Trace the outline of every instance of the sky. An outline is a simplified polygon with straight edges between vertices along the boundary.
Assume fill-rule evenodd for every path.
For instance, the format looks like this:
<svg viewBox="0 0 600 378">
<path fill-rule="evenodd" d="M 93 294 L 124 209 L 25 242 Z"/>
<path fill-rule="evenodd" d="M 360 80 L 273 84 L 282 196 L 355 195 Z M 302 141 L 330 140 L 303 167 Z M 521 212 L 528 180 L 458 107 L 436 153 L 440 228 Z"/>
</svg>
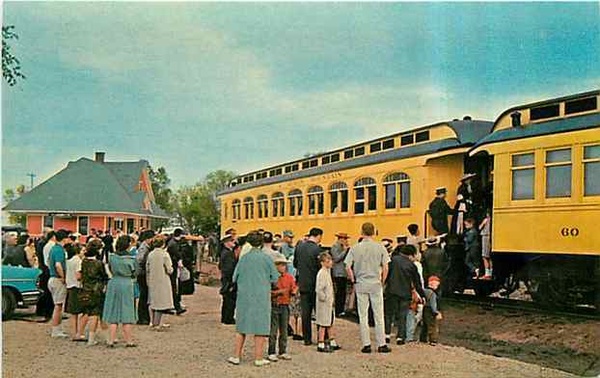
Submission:
<svg viewBox="0 0 600 378">
<path fill-rule="evenodd" d="M 2 190 L 31 182 L 27 174 L 34 173 L 36 186 L 73 161 L 83 157 L 93 158 L 95 151 L 106 151 L 106 161 L 148 160 L 153 167 L 165 166 L 175 188 L 196 183 L 208 173 L 220 169 L 243 173 L 400 131 L 469 115 L 476 119 L 494 120 L 503 110 L 516 105 L 600 88 L 600 3 L 313 3 L 7 2 L 3 2 L 3 25 L 14 25 L 20 38 L 11 44 L 27 78 L 12 88 L 2 83 Z"/>
</svg>

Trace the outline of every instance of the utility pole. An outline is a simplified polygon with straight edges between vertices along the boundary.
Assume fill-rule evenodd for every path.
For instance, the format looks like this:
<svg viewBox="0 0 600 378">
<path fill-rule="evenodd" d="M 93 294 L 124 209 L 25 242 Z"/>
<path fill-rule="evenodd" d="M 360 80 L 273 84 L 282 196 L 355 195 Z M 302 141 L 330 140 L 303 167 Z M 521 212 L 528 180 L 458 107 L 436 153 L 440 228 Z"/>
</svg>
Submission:
<svg viewBox="0 0 600 378">
<path fill-rule="evenodd" d="M 33 187 L 33 184 L 34 178 L 37 176 L 33 173 L 29 173 L 26 175 L 30 177 L 30 191 Z"/>
</svg>

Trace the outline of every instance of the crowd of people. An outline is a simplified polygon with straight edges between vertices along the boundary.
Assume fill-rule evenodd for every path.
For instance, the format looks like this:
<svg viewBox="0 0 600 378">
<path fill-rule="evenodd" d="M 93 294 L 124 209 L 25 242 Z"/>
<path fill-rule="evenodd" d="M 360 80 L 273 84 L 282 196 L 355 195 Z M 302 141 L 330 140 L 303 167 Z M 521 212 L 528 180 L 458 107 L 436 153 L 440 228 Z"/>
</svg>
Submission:
<svg viewBox="0 0 600 378">
<path fill-rule="evenodd" d="M 37 268 L 41 269 L 40 286 L 42 293 L 36 307 L 36 314 L 51 322 L 51 338 L 70 338 L 75 342 L 85 342 L 91 346 L 98 344 L 97 332 L 101 329 L 107 329 L 106 346 L 113 348 L 117 340 L 117 326 L 121 325 L 125 347 L 136 347 L 133 335 L 133 324 L 146 325 L 159 332 L 171 326 L 165 322 L 165 314 L 181 315 L 187 311 L 181 300 L 181 295 L 193 293 L 195 272 L 197 268 L 198 251 L 202 249 L 201 238 L 184 235 L 182 229 L 177 228 L 172 235 L 158 234 L 151 230 L 140 230 L 128 235 L 118 230 L 111 232 L 92 229 L 89 235 L 81 235 L 65 230 L 46 229 L 43 237 L 36 240 L 25 234 L 17 235 L 8 232 L 4 237 L 3 264 Z M 69 332 L 65 332 L 62 322 L 64 311 L 69 315 Z"/>
<path fill-rule="evenodd" d="M 409 224 L 406 235 L 375 240 L 375 226 L 369 222 L 362 225 L 358 242 L 351 246 L 349 234 L 337 232 L 335 242 L 328 251 L 320 246 L 323 230 L 314 227 L 294 246 L 294 233 L 286 229 L 280 236 L 261 229 L 237 236 L 235 229 L 229 228 L 221 240 L 219 259 L 222 302 L 221 323 L 235 324 L 237 333 L 234 354 L 227 362 L 236 365 L 240 363 L 246 335 L 254 335 L 256 367 L 291 358 L 286 341 L 289 336 L 307 346 L 314 345 L 313 322 L 317 327 L 316 351 L 328 354 L 342 348 L 335 340 L 334 323 L 336 317 L 343 317 L 350 309 L 358 314 L 362 353 L 387 353 L 391 352 L 392 330 L 396 329 L 396 345 L 419 341 L 437 345 L 442 314 L 439 303 L 440 287 L 447 276 L 466 273 L 469 279 L 492 279 L 490 251 L 491 213 L 472 183 L 473 173 L 462 177 L 455 208 L 451 208 L 446 201 L 446 188 L 438 188 L 429 210 L 436 236 L 426 239 L 421 236 L 418 224 Z M 371 324 L 375 329 L 375 348 L 371 342 Z M 264 358 L 264 344 L 268 338 L 267 358 Z M 452 223 L 448 225 L 449 215 Z"/>
</svg>

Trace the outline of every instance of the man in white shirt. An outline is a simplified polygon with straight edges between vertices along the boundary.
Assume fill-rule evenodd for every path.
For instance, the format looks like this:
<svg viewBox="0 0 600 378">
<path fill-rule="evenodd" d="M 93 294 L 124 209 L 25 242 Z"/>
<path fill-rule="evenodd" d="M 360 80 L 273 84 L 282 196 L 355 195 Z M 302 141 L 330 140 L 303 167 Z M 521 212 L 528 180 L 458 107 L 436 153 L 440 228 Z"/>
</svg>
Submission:
<svg viewBox="0 0 600 378">
<path fill-rule="evenodd" d="M 387 279 L 389 258 L 387 251 L 382 244 L 374 240 L 375 226 L 368 222 L 363 224 L 361 229 L 362 241 L 351 248 L 344 262 L 346 266 L 348 277 L 355 285 L 357 296 L 361 340 L 363 347 L 361 353 L 371 353 L 371 344 L 368 320 L 368 310 L 370 305 L 374 314 L 377 348 L 378 353 L 389 353 L 391 350 L 385 341 L 384 324 L 383 291 L 383 285 Z"/>
</svg>

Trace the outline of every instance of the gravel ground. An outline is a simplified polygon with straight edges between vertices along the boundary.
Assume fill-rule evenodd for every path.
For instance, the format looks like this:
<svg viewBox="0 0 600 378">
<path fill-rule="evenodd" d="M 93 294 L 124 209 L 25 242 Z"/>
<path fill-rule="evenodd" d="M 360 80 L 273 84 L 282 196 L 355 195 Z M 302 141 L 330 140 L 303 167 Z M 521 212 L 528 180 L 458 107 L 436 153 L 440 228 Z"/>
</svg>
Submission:
<svg viewBox="0 0 600 378">
<path fill-rule="evenodd" d="M 3 377 L 120 377 L 128 375 L 132 377 L 260 377 L 269 376 L 292 377 L 310 377 L 329 374 L 339 377 L 396 377 L 400 376 L 429 377 L 572 377 L 567 373 L 513 360 L 481 354 L 459 347 L 419 345 L 392 346 L 392 354 L 378 354 L 364 355 L 360 353 L 358 325 L 345 320 L 337 320 L 337 340 L 343 346 L 342 350 L 329 355 L 318 354 L 315 347 L 304 347 L 300 342 L 289 340 L 292 359 L 256 369 L 251 363 L 252 343 L 246 346 L 245 358 L 240 366 L 228 365 L 225 360 L 232 353 L 235 331 L 232 326 L 224 326 L 219 323 L 220 298 L 216 287 L 197 286 L 196 295 L 183 297 L 189 311 L 181 317 L 170 316 L 167 321 L 173 326 L 169 331 L 161 333 L 153 332 L 142 326 L 135 326 L 134 336 L 139 346 L 135 348 L 124 348 L 122 344 L 111 350 L 103 344 L 93 347 L 64 340 L 53 340 L 48 336 L 49 324 L 34 323 L 26 313 L 15 320 L 3 322 Z"/>
</svg>

